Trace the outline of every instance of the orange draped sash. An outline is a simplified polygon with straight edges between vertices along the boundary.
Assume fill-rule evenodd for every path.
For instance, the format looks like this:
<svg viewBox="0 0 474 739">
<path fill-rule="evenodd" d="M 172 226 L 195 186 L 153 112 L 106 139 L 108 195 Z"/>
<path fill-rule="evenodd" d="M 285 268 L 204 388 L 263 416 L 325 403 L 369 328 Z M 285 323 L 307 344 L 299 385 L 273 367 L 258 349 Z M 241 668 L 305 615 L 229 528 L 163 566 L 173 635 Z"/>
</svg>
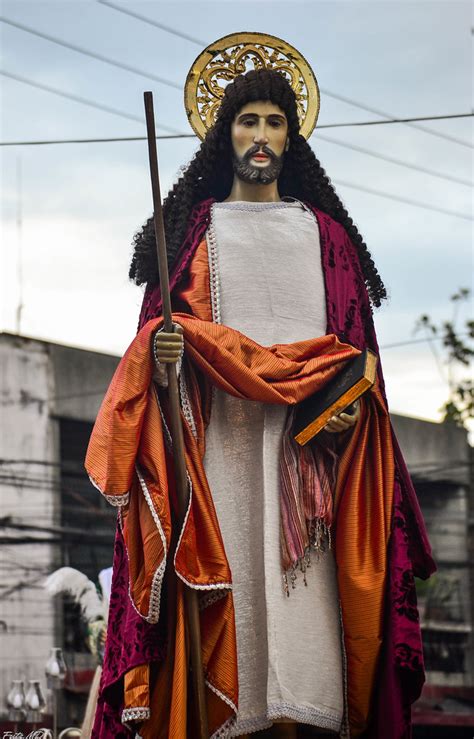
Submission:
<svg viewBox="0 0 474 739">
<path fill-rule="evenodd" d="M 207 381 L 236 397 L 261 402 L 294 405 L 319 389 L 358 351 L 330 335 L 295 343 L 264 348 L 233 329 L 183 314 L 173 314 L 184 330 L 187 388 L 195 426 L 183 415 L 187 467 L 191 485 L 190 507 L 181 531 L 173 524 L 174 486 L 162 417 L 166 415 L 165 398 L 161 410 L 153 386 L 151 340 L 162 319 L 150 320 L 135 338 L 118 367 L 102 405 L 91 438 L 86 460 L 87 469 L 98 488 L 121 507 L 121 520 L 129 558 L 131 599 L 144 618 L 157 621 L 161 589 L 165 586 L 167 615 L 160 615 L 170 634 L 167 659 L 160 665 L 134 667 L 125 677 L 125 709 L 149 708 L 151 712 L 139 728 L 143 739 L 193 736 L 192 713 L 187 696 L 187 650 L 182 581 L 202 591 L 216 591 L 224 596 L 201 609 L 202 650 L 207 684 L 208 714 L 211 734 L 234 716 L 238 701 L 238 685 L 234 614 L 231 590 L 231 575 L 203 465 L 205 439 L 201 392 L 196 368 Z M 377 384 L 363 399 L 361 417 L 341 455 L 335 497 L 335 549 L 347 661 L 349 718 L 352 736 L 358 736 L 366 726 L 382 638 L 382 616 L 393 493 L 394 464 L 388 414 Z"/>
</svg>

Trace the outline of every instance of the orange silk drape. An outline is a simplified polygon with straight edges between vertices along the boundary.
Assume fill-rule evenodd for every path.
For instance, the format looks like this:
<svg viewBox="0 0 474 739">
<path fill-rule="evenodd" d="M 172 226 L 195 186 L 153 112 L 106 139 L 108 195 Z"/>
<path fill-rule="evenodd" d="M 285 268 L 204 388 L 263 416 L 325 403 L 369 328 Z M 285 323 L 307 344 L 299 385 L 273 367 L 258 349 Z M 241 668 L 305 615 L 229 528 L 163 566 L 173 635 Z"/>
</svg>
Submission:
<svg viewBox="0 0 474 739">
<path fill-rule="evenodd" d="M 201 371 L 206 379 L 234 396 L 267 403 L 296 404 L 323 386 L 357 351 L 331 335 L 287 345 L 264 348 L 232 329 L 180 313 L 173 317 L 184 328 L 186 365 L 190 398 L 199 434 L 196 439 L 185 421 L 186 460 L 192 483 L 192 504 L 177 548 L 174 568 L 180 577 L 195 586 L 225 586 L 231 578 L 211 495 L 203 469 L 204 435 L 199 392 L 194 367 Z M 336 555 L 347 659 L 349 715 L 352 734 L 357 737 L 366 725 L 382 636 L 382 615 L 392 503 L 394 466 L 388 415 L 377 386 L 365 396 L 361 417 L 341 457 L 336 493 Z M 161 418 L 151 383 L 152 370 L 151 339 L 161 320 L 149 321 L 134 340 L 117 369 L 95 425 L 85 465 L 99 487 L 106 495 L 120 495 L 131 489 L 130 501 L 123 509 L 123 528 L 130 560 L 131 595 L 138 610 L 146 616 L 150 611 L 153 577 L 164 561 L 172 541 L 170 503 L 173 484 L 167 469 Z M 186 690 L 187 661 L 182 582 L 177 580 L 174 610 L 170 618 L 174 619 L 173 659 L 157 668 L 149 686 L 151 717 L 140 726 L 140 734 L 146 739 L 161 737 L 185 738 L 189 719 Z M 213 732 L 233 714 L 232 703 L 237 705 L 238 693 L 233 603 L 230 589 L 223 599 L 201 611 L 203 654 L 207 680 L 228 699 L 221 699 L 215 691 L 207 690 L 210 727 Z M 129 672 L 126 687 L 133 708 L 134 695 L 144 696 L 140 677 Z M 168 562 L 165 583 L 174 577 L 172 562 Z M 135 463 L 142 474 L 142 482 L 136 482 Z M 143 482 L 152 501 L 145 504 Z M 158 532 L 155 517 L 159 518 L 162 531 Z"/>
</svg>

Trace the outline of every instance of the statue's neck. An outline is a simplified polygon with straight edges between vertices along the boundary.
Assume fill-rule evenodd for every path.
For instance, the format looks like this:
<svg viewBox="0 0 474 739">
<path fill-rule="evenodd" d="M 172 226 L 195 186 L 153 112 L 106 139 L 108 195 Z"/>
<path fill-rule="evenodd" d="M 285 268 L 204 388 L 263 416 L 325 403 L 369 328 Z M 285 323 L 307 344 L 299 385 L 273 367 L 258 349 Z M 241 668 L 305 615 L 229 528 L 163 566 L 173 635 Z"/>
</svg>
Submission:
<svg viewBox="0 0 474 739">
<path fill-rule="evenodd" d="M 261 184 L 247 183 L 235 176 L 234 177 L 232 188 L 230 193 L 225 202 L 238 201 L 263 202 L 279 202 L 281 199 L 278 190 L 278 185 L 277 180 L 267 184 Z"/>
</svg>

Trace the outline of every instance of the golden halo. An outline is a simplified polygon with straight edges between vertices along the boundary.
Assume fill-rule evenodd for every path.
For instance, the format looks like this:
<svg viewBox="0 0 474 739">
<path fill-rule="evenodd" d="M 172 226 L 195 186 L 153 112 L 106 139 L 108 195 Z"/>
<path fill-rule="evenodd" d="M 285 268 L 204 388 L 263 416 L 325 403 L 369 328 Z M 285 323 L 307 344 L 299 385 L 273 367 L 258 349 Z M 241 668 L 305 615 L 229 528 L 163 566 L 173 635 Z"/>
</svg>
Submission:
<svg viewBox="0 0 474 739">
<path fill-rule="evenodd" d="M 238 75 L 243 74 L 251 68 L 258 69 L 268 68 L 277 70 L 287 79 L 295 93 L 301 134 L 308 140 L 316 124 L 320 105 L 319 89 L 314 73 L 305 58 L 293 47 L 285 41 L 274 36 L 252 32 L 242 32 L 228 35 L 215 41 L 204 49 L 195 60 L 187 76 L 184 92 L 185 109 L 191 126 L 201 141 L 215 122 L 218 109 L 223 99 L 225 87 L 222 83 L 229 83 Z"/>
</svg>

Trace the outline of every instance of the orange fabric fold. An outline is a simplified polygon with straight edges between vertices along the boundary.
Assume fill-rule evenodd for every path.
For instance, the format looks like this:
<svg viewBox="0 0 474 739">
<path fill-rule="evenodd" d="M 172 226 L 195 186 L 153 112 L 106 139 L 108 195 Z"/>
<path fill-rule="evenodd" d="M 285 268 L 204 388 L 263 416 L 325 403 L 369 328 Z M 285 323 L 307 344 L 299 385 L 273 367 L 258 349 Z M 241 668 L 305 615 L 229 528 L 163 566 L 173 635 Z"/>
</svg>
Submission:
<svg viewBox="0 0 474 739">
<path fill-rule="evenodd" d="M 173 674 L 165 679 L 166 666 L 159 669 L 152 692 L 152 717 L 139 729 L 142 737 L 185 737 L 190 716 L 186 688 L 187 665 L 182 580 L 197 588 L 221 589 L 226 595 L 201 611 L 202 646 L 206 677 L 216 690 L 207 690 L 210 729 L 214 731 L 232 716 L 238 697 L 234 612 L 231 591 L 231 576 L 212 499 L 203 466 L 205 440 L 201 398 L 202 378 L 232 395 L 260 402 L 294 405 L 321 388 L 359 351 L 330 335 L 291 344 L 262 347 L 234 329 L 177 312 L 172 318 L 184 328 L 185 358 L 183 367 L 197 431 L 197 438 L 183 414 L 187 469 L 191 482 L 191 498 L 188 513 L 181 531 L 172 531 L 174 496 L 161 414 L 167 418 L 166 393 L 160 393 L 161 413 L 151 381 L 152 366 L 151 339 L 162 320 L 150 320 L 133 341 L 117 370 L 101 408 L 91 439 L 86 461 L 88 471 L 106 496 L 131 492 L 128 504 L 123 507 L 122 521 L 130 559 L 131 597 L 142 615 L 149 617 L 157 597 L 152 588 L 162 585 L 159 574 L 173 539 L 178 540 L 173 567 L 180 579 L 176 588 Z M 335 546 L 347 658 L 349 715 L 352 734 L 358 736 L 367 723 L 376 667 L 381 645 L 382 613 L 393 490 L 393 459 L 388 414 L 377 386 L 365 398 L 362 415 L 341 457 L 335 500 L 336 520 Z M 155 706 L 156 685 L 161 684 L 161 696 Z M 163 699 L 164 685 L 168 691 L 168 700 Z M 158 730 L 162 721 L 169 728 Z"/>
<path fill-rule="evenodd" d="M 142 708 L 149 709 L 150 705 L 149 684 L 149 675 L 150 669 L 148 664 L 142 664 L 132 669 L 125 675 L 124 682 L 124 703 L 126 709 L 133 709 Z"/>
<path fill-rule="evenodd" d="M 365 398 L 361 411 L 361 417 L 340 457 L 335 497 L 335 555 L 337 564 L 339 592 L 341 601 L 348 674 L 347 686 L 351 736 L 358 737 L 367 726 L 378 658 L 383 636 L 383 596 L 387 571 L 387 552 L 393 499 L 394 463 L 389 420 L 380 391 L 377 386 Z"/>
<path fill-rule="evenodd" d="M 206 321 L 212 322 L 212 315 L 210 285 L 209 274 L 209 259 L 206 238 L 198 246 L 195 253 L 188 270 L 186 284 L 178 287 L 173 295 L 173 303 L 174 309 L 186 313 L 190 312 L 195 316 Z"/>
</svg>

